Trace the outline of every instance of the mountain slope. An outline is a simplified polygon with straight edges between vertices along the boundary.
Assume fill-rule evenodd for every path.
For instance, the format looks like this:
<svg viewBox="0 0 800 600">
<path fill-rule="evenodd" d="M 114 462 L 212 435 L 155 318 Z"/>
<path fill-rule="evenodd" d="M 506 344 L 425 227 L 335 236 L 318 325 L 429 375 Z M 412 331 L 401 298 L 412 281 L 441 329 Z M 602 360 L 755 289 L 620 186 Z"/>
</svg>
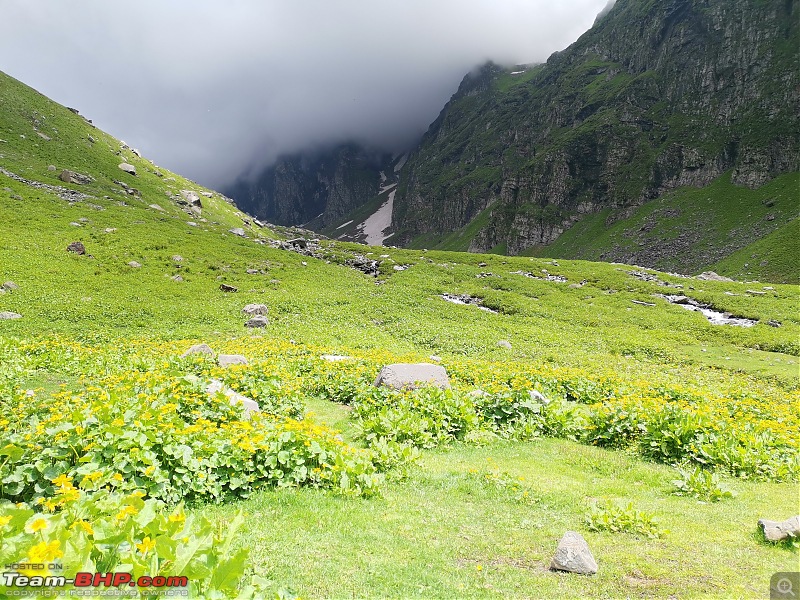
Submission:
<svg viewBox="0 0 800 600">
<path fill-rule="evenodd" d="M 514 255 L 534 246 L 550 243 L 584 216 L 606 209 L 622 212 L 683 186 L 703 187 L 722 177 L 738 186 L 759 187 L 778 175 L 800 169 L 800 115 L 797 2 L 697 0 L 621 0 L 568 50 L 552 55 L 546 64 L 511 72 L 490 63 L 467 76 L 409 160 L 400 182 L 393 219 L 397 243 L 408 244 L 423 235 L 434 242 L 480 218 L 484 221 L 469 243 L 472 251 L 484 251 L 499 247 Z M 642 263 L 651 264 L 645 247 Z"/>
</svg>

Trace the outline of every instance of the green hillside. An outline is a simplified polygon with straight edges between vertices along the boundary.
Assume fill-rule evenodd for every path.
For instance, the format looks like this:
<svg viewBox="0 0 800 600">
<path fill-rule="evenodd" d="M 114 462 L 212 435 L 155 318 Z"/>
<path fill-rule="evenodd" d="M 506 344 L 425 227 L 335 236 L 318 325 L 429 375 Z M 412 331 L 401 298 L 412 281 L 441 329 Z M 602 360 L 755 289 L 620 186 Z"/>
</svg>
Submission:
<svg viewBox="0 0 800 600">
<path fill-rule="evenodd" d="M 796 569 L 797 544 L 766 542 L 756 525 L 759 518 L 782 520 L 795 514 L 798 480 L 800 319 L 795 285 L 700 280 L 620 264 L 374 247 L 312 239 L 309 232 L 258 225 L 219 195 L 149 162 L 78 115 L 0 73 L 0 286 L 0 315 L 0 341 L 0 563 L 64 563 L 64 573 L 113 571 L 150 576 L 187 576 L 194 597 L 662 597 L 679 591 L 684 597 L 763 597 L 773 573 Z M 382 366 L 398 362 L 433 362 L 445 367 L 453 388 L 392 391 L 372 386 Z M 593 577 L 548 570 L 558 541 L 567 529 L 584 535 L 600 567 Z M 758 321 L 751 328 L 718 325 L 659 296 L 684 294 L 724 312 Z M 258 402 L 262 410 L 246 419 L 239 406 L 206 390 L 212 379 Z M 206 355 L 180 356 L 201 341 L 218 353 L 243 355 L 249 363 L 225 368 Z M 772 210 L 792 227 L 792 206 L 780 198 L 797 180 L 776 180 Z M 247 328 L 242 308 L 255 303 L 268 307 L 266 328 Z M 58 178 L 64 168 L 93 178 L 86 184 L 65 183 Z M 181 190 L 196 192 L 203 207 L 193 212 Z M 305 253 L 284 249 L 295 236 L 304 238 Z M 772 264 L 769 247 L 747 250 Z M 17 597 L 20 589 L 0 587 L 0 597 Z M 457 295 L 472 304 L 446 302 L 444 294 Z M 124 161 L 136 167 L 135 177 L 117 167 Z M 66 250 L 79 240 L 87 254 Z M 378 277 L 363 273 L 374 259 Z"/>
</svg>

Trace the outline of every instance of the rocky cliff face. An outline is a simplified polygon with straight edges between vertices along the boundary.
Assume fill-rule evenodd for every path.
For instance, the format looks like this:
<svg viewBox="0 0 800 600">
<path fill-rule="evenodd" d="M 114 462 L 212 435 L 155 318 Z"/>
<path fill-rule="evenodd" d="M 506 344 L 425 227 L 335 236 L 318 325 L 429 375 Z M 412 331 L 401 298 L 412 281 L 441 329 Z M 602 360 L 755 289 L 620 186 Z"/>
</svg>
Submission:
<svg viewBox="0 0 800 600">
<path fill-rule="evenodd" d="M 734 183 L 756 188 L 782 173 L 800 170 L 800 63 L 798 59 L 800 11 L 797 0 L 621 0 L 569 49 L 551 56 L 546 64 L 511 71 L 489 64 L 470 74 L 430 128 L 403 171 L 392 218 L 397 242 L 404 243 L 421 234 L 456 231 L 480 216 L 484 223 L 469 249 L 481 252 L 503 244 L 512 255 L 534 245 L 550 243 L 586 213 L 638 205 L 680 186 L 704 186 L 729 171 Z"/>
<path fill-rule="evenodd" d="M 378 192 L 380 171 L 390 158 L 355 144 L 345 144 L 323 152 L 308 152 L 282 157 L 273 165 L 266 169 L 253 181 L 240 181 L 225 192 L 235 200 L 239 208 L 259 218 L 281 225 L 304 225 L 320 229 L 347 214 L 375 196 Z"/>
</svg>

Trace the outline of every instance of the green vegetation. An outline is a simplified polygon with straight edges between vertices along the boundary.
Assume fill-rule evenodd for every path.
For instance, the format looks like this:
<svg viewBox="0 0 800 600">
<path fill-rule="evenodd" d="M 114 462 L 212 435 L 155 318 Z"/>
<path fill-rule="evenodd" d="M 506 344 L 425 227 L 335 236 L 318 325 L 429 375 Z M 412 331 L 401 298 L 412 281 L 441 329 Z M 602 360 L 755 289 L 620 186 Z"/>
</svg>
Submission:
<svg viewBox="0 0 800 600">
<path fill-rule="evenodd" d="M 0 79 L 2 168 L 47 189 L 0 174 L 0 282 L 14 282 L 0 297 L 0 312 L 17 312 L 22 318 L 0 321 L 0 560 L 11 562 L 62 560 L 67 573 L 94 568 L 166 576 L 188 575 L 198 593 L 213 596 L 351 597 L 490 597 L 665 596 L 680 588 L 687 597 L 763 596 L 772 573 L 797 565 L 796 548 L 765 543 L 755 532 L 758 517 L 789 517 L 798 489 L 800 319 L 795 286 L 697 280 L 618 264 L 370 247 L 323 240 L 312 257 L 276 247 L 280 232 L 244 224 L 244 216 L 217 194 L 205 197 L 200 215 L 177 203 L 180 190 L 207 191 L 134 155 L 84 120 L 4 76 Z M 386 363 L 435 361 L 446 367 L 453 389 L 388 390 L 371 385 Z M 548 571 L 557 541 L 567 529 L 583 532 L 601 569 L 593 578 Z M 716 325 L 657 296 L 681 292 L 716 308 L 760 321 L 750 329 Z M 687 482 L 687 490 L 729 488 L 736 498 L 707 504 L 673 494 L 674 482 L 689 465 L 713 472 L 713 484 Z M 263 412 L 249 416 L 207 387 L 214 380 L 257 401 Z M 212 358 L 180 355 L 201 340 L 220 353 L 244 355 L 250 363 L 222 368 Z M 269 306 L 267 328 L 248 329 L 241 309 L 251 302 Z M 376 279 L 345 265 L 356 253 L 380 260 Z M 77 186 L 56 179 L 63 167 L 92 176 L 95 182 Z M 444 293 L 470 295 L 492 311 L 445 302 Z M 138 167 L 135 179 L 117 168 L 123 158 Z M 85 243 L 87 256 L 66 252 L 73 240 Z M 62 187 L 88 195 L 69 202 Z M 139 190 L 141 196 L 125 192 L 115 179 Z"/>
</svg>

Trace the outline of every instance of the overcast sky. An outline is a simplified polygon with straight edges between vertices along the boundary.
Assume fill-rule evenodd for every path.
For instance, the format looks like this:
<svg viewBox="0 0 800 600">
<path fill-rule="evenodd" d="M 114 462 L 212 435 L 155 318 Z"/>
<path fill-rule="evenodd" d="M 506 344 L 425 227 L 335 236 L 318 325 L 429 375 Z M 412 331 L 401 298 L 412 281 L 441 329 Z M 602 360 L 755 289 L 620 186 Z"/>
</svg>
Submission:
<svg viewBox="0 0 800 600">
<path fill-rule="evenodd" d="M 427 129 L 467 71 L 490 58 L 503 64 L 542 62 L 554 51 L 565 48 L 587 30 L 608 0 L 139 0 L 135 2 L 95 0 L 0 0 L 3 28 L 0 37 L 0 69 L 63 104 L 76 108 L 102 129 L 123 140 L 163 166 L 212 187 L 222 187 L 244 171 L 263 167 L 280 154 L 350 138 L 395 150 L 410 144 Z"/>
</svg>

